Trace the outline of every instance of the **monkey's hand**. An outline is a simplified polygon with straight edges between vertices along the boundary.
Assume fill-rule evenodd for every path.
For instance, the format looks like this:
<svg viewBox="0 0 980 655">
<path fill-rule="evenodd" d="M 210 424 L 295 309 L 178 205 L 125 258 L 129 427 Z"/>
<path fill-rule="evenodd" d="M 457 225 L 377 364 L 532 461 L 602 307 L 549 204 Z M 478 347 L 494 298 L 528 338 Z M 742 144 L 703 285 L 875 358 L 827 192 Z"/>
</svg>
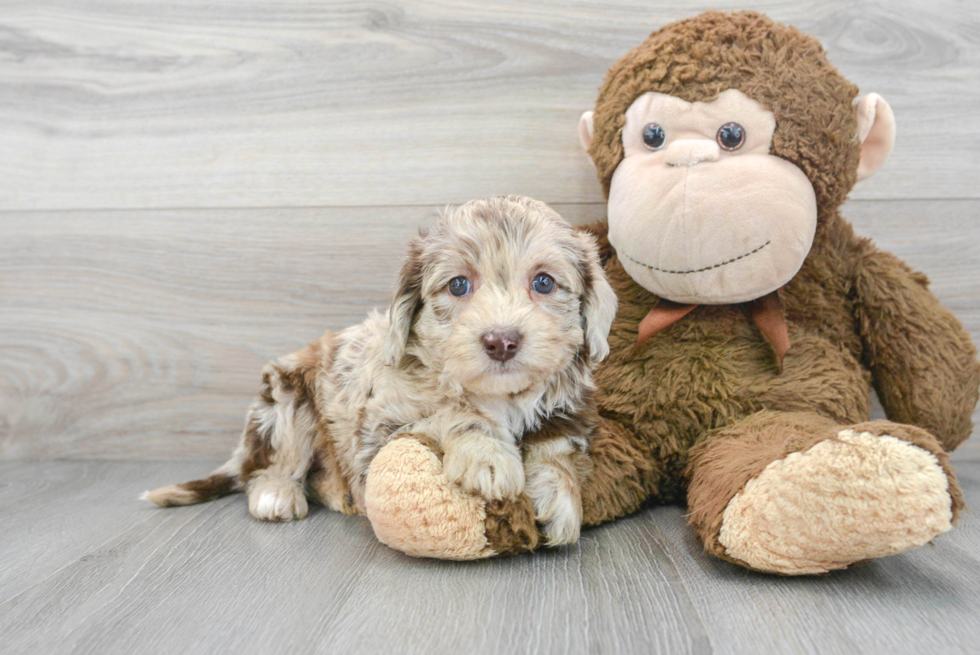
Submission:
<svg viewBox="0 0 980 655">
<path fill-rule="evenodd" d="M 367 480 L 365 496 L 366 513 L 379 540 L 392 548 L 412 556 L 459 560 L 469 560 L 533 550 L 539 543 L 539 534 L 535 521 L 534 508 L 529 498 L 522 494 L 516 501 L 500 500 L 488 502 L 479 495 L 466 492 L 443 472 L 443 453 L 436 441 L 419 435 L 407 435 L 385 445 L 372 461 Z"/>
</svg>

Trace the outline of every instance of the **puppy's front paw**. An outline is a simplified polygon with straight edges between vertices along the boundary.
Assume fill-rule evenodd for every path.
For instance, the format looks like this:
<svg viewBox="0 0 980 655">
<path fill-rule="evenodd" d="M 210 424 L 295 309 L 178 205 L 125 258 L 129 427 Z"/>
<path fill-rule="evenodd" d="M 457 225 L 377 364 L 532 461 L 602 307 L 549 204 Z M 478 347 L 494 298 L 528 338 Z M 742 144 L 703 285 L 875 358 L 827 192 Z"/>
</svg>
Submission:
<svg viewBox="0 0 980 655">
<path fill-rule="evenodd" d="M 446 450 L 443 462 L 443 472 L 451 481 L 460 485 L 465 491 L 477 493 L 489 500 L 516 499 L 524 489 L 524 468 L 517 448 L 491 438 L 481 436 L 461 442 Z"/>
<path fill-rule="evenodd" d="M 259 476 L 250 483 L 248 491 L 249 511 L 257 519 L 268 521 L 288 521 L 305 518 L 308 512 L 308 506 L 302 485 L 296 481 L 286 477 Z"/>
<path fill-rule="evenodd" d="M 582 520 L 582 509 L 581 498 L 578 486 L 566 471 L 556 466 L 542 465 L 535 465 L 528 468 L 527 492 L 534 505 L 536 520 L 544 525 L 543 530 L 547 538 L 547 546 L 560 546 L 574 543 L 579 539 Z"/>
<path fill-rule="evenodd" d="M 575 507 L 575 501 L 571 498 L 565 497 L 559 499 L 552 520 L 545 523 L 543 530 L 547 538 L 547 546 L 559 546 L 573 544 L 579 540 L 581 528 L 581 509 Z"/>
</svg>

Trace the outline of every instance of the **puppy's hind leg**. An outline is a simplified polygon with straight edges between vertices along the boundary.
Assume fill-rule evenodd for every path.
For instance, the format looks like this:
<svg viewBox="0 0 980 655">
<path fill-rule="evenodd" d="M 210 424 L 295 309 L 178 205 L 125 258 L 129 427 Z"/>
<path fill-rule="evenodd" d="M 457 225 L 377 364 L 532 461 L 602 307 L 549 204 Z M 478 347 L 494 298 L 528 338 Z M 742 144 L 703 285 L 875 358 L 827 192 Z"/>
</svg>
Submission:
<svg viewBox="0 0 980 655">
<path fill-rule="evenodd" d="M 319 416 L 314 403 L 316 366 L 304 365 L 305 361 L 313 359 L 312 347 L 266 366 L 263 373 L 264 390 L 250 411 L 244 441 L 255 444 L 254 450 L 259 455 L 243 465 L 243 475 L 250 513 L 258 519 L 272 521 L 287 521 L 304 518 L 309 510 L 304 488 L 306 477 L 312 463 Z"/>
<path fill-rule="evenodd" d="M 162 506 L 183 505 L 211 500 L 226 494 L 244 490 L 248 494 L 250 512 L 259 520 L 286 521 L 307 516 L 308 506 L 304 491 L 304 482 L 312 461 L 318 416 L 314 400 L 315 378 L 322 346 L 321 342 L 267 365 L 263 371 L 263 389 L 249 411 L 241 442 L 231 459 L 206 479 L 168 486 L 143 494 L 142 498 Z"/>
</svg>

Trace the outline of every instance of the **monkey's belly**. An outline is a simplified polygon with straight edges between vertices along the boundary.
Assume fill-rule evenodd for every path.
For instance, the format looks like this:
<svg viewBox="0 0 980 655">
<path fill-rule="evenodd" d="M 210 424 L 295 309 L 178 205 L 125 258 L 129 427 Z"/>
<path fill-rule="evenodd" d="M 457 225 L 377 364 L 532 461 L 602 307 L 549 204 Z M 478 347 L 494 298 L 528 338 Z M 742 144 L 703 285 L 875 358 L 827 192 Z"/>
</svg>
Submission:
<svg viewBox="0 0 980 655">
<path fill-rule="evenodd" d="M 697 338 L 691 338 L 691 330 L 670 330 L 654 337 L 634 358 L 612 363 L 597 372 L 600 409 L 609 416 L 614 414 L 629 420 L 643 441 L 653 448 L 655 457 L 662 459 L 681 452 L 711 431 L 762 410 L 815 412 L 845 425 L 867 420 L 869 414 L 870 375 L 849 351 L 821 336 L 790 327 L 792 347 L 785 357 L 782 373 L 777 371 L 772 350 L 754 331 L 737 329 L 732 333 L 700 333 Z"/>
</svg>

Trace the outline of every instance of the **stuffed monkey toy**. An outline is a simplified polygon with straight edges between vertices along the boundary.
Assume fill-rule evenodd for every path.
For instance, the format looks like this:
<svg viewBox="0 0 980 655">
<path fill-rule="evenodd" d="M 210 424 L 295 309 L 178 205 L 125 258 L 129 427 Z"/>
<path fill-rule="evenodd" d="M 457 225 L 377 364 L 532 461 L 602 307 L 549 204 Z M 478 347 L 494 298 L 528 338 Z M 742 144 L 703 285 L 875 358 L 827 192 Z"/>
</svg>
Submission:
<svg viewBox="0 0 980 655">
<path fill-rule="evenodd" d="M 600 89 L 595 111 L 584 114 L 579 129 L 608 202 L 608 221 L 589 227 L 605 246 L 605 269 L 621 305 L 609 339 L 611 354 L 596 372 L 599 421 L 589 449 L 594 468 L 583 489 L 583 527 L 610 521 L 653 503 L 686 503 L 690 522 L 708 553 L 749 569 L 788 575 L 821 573 L 921 546 L 950 528 L 964 504 L 947 454 L 970 435 L 980 376 L 975 349 L 961 325 L 929 292 L 927 278 L 855 233 L 838 211 L 854 184 L 878 170 L 891 152 L 895 124 L 889 104 L 873 93 L 857 100 L 858 90 L 832 66 L 817 39 L 755 13 L 707 13 L 660 28 L 612 67 Z M 367 513 L 378 537 L 394 548 L 416 556 L 472 559 L 529 550 L 544 544 L 529 501 L 487 503 L 452 486 L 441 473 L 440 455 L 417 441 L 399 438 L 375 458 L 368 479 Z M 873 385 L 890 420 L 869 421 L 869 391 Z"/>
</svg>

